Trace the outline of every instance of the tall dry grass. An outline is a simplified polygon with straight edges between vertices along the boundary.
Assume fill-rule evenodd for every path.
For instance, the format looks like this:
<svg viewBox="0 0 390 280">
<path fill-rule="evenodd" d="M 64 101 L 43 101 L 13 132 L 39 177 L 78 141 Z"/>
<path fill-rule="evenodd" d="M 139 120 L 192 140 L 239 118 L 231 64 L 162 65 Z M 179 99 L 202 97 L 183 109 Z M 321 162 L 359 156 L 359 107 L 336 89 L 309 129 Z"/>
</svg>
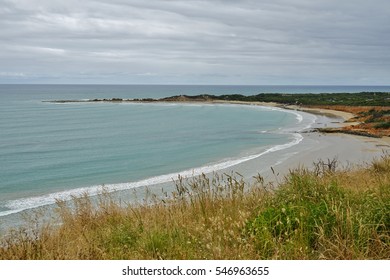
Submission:
<svg viewBox="0 0 390 280">
<path fill-rule="evenodd" d="M 357 170 L 335 170 L 332 161 L 317 163 L 313 170 L 301 169 L 292 171 L 275 190 L 264 184 L 260 176 L 255 184 L 249 185 L 237 174 L 216 175 L 211 178 L 203 175 L 192 179 L 179 178 L 174 194 L 162 198 L 152 197 L 143 204 L 122 206 L 117 203 L 107 194 L 102 194 L 97 204 L 93 203 L 87 195 L 73 200 L 71 204 L 59 201 L 57 210 L 61 220 L 61 225 L 47 225 L 37 228 L 32 225 L 14 231 L 2 239 L 0 249 L 0 259 L 390 259 L 390 156 L 384 156 L 364 168 Z"/>
</svg>

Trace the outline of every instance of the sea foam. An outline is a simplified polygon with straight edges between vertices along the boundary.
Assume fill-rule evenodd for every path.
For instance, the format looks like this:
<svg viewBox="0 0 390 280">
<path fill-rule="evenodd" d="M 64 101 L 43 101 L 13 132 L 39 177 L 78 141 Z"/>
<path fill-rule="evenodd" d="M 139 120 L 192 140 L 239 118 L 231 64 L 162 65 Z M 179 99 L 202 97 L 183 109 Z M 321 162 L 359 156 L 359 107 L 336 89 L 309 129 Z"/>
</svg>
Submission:
<svg viewBox="0 0 390 280">
<path fill-rule="evenodd" d="M 0 216 L 4 216 L 17 213 L 26 210 L 53 204 L 58 200 L 70 200 L 74 197 L 79 197 L 85 194 L 92 196 L 97 195 L 103 191 L 108 192 L 122 191 L 142 187 L 171 182 L 179 177 L 177 176 L 188 177 L 197 176 L 229 168 L 237 165 L 260 157 L 266 154 L 289 148 L 298 144 L 302 141 L 303 138 L 301 134 L 295 133 L 292 141 L 285 144 L 274 146 L 260 153 L 236 159 L 229 160 L 192 169 L 185 170 L 178 172 L 157 176 L 134 182 L 121 183 L 117 184 L 98 185 L 87 187 L 74 189 L 66 191 L 58 192 L 40 196 L 13 200 L 6 202 L 5 205 L 9 210 L 0 212 Z"/>
<path fill-rule="evenodd" d="M 287 143 L 273 146 L 259 153 L 254 154 L 234 159 L 230 159 L 215 163 L 181 171 L 152 177 L 138 181 L 114 184 L 98 185 L 73 189 L 39 196 L 12 200 L 5 202 L 4 206 L 9 209 L 0 212 L 0 216 L 5 216 L 35 208 L 54 204 L 59 200 L 68 201 L 75 197 L 79 197 L 85 194 L 89 196 L 95 196 L 103 192 L 103 188 L 105 192 L 113 192 L 134 189 L 141 187 L 150 186 L 171 182 L 179 177 L 191 177 L 227 169 L 245 162 L 256 159 L 264 155 L 274 152 L 290 148 L 298 144 L 303 140 L 303 136 L 299 132 L 314 123 L 316 118 L 306 113 L 308 124 L 303 124 L 304 117 L 301 112 L 286 110 L 275 108 L 263 107 L 272 110 L 282 110 L 295 115 L 297 120 L 301 127 L 296 130 L 288 128 L 279 133 L 288 134 L 292 136 L 292 140 Z M 302 125 L 306 125 L 303 129 Z"/>
</svg>

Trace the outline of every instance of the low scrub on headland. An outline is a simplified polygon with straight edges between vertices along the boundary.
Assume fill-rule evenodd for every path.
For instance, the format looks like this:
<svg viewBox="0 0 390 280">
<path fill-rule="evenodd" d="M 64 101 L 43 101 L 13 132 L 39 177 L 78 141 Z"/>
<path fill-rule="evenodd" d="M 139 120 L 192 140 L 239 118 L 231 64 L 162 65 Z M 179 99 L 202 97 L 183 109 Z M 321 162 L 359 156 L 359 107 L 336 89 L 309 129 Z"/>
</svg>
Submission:
<svg viewBox="0 0 390 280">
<path fill-rule="evenodd" d="M 58 201 L 58 212 L 62 222 L 58 225 L 49 225 L 15 230 L 2 239 L 0 246 L 0 259 L 390 259 L 390 155 L 385 156 L 359 169 L 337 170 L 335 161 L 319 162 L 312 168 L 291 171 L 284 180 L 276 185 L 266 184 L 259 175 L 255 184 L 249 185 L 237 174 L 215 175 L 211 178 L 203 175 L 192 179 L 179 178 L 173 196 L 153 197 L 141 204 L 121 206 L 106 194 L 102 194 L 98 204 L 94 203 L 86 196 L 74 199 L 71 206 L 64 202 Z"/>
<path fill-rule="evenodd" d="M 272 93 L 247 96 L 237 94 L 214 96 L 216 95 L 179 96 L 175 96 L 161 99 L 160 101 L 177 102 L 183 101 L 190 102 L 228 101 L 251 102 L 274 102 L 285 108 L 289 108 L 289 105 L 294 105 L 294 108 L 302 106 L 306 107 L 321 108 L 349 112 L 355 115 L 356 117 L 348 121 L 359 122 L 359 124 L 337 129 L 326 129 L 321 131 L 326 132 L 341 132 L 376 137 L 390 136 L 390 92 L 361 92 L 359 93 L 332 93 L 310 94 L 284 94 L 280 93 L 270 94 Z"/>
<path fill-rule="evenodd" d="M 168 97 L 159 100 L 168 101 L 211 101 L 215 100 L 253 102 L 274 102 L 287 105 L 315 105 L 320 106 L 329 105 L 352 106 L 390 106 L 390 92 L 361 92 L 359 93 L 280 93 L 264 93 L 248 96 L 240 94 L 214 95 L 207 94 L 191 96 L 185 95 Z"/>
<path fill-rule="evenodd" d="M 320 131 L 333 133 L 338 132 L 361 135 L 372 137 L 377 137 L 390 136 L 390 92 L 362 92 L 358 93 L 300 93 L 291 94 L 285 93 L 264 93 L 248 96 L 240 94 L 216 95 L 205 94 L 197 95 L 180 95 L 157 99 L 150 98 L 136 99 L 124 99 L 120 98 L 104 99 L 76 100 L 54 100 L 49 102 L 61 103 L 76 102 L 168 102 L 238 102 L 251 103 L 256 102 L 275 103 L 279 106 L 287 109 L 292 108 L 295 110 L 303 107 L 323 108 L 348 112 L 353 113 L 356 117 L 348 121 L 359 122 L 359 124 L 341 128 L 333 129 L 323 129 Z"/>
<path fill-rule="evenodd" d="M 343 111 L 351 113 L 355 115 L 355 117 L 347 121 L 350 122 L 357 122 L 360 124 L 348 126 L 341 129 L 337 129 L 337 131 L 342 132 L 358 132 L 355 134 L 359 134 L 359 132 L 365 132 L 367 136 L 375 136 L 379 137 L 386 136 L 390 136 L 390 106 L 351 106 L 331 105 L 326 106 L 314 106 L 314 107 L 334 110 Z"/>
</svg>

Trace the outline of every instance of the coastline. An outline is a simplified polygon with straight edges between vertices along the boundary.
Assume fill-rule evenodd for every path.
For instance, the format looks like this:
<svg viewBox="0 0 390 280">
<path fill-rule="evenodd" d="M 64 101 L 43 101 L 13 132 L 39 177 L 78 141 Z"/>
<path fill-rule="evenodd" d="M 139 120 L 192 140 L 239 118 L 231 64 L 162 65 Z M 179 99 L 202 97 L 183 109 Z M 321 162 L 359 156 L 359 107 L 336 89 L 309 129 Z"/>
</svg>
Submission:
<svg viewBox="0 0 390 280">
<path fill-rule="evenodd" d="M 227 104 L 268 107 L 301 112 L 313 115 L 317 118 L 308 131 L 303 131 L 299 132 L 303 137 L 302 141 L 296 145 L 276 152 L 270 153 L 269 158 L 277 159 L 275 164 L 268 166 L 264 164 L 264 160 L 267 155 L 245 162 L 228 169 L 228 171 L 235 172 L 243 174 L 245 179 L 253 182 L 253 178 L 259 175 L 267 182 L 274 184 L 280 183 L 289 172 L 298 168 L 305 168 L 312 169 L 319 160 L 337 160 L 337 169 L 344 169 L 357 168 L 369 164 L 374 159 L 381 157 L 390 150 L 390 137 L 374 138 L 370 136 L 365 136 L 354 134 L 347 134 L 343 132 L 336 131 L 331 133 L 332 129 L 336 129 L 359 124 L 359 122 L 350 120 L 357 116 L 349 112 L 320 108 L 316 108 L 294 105 L 289 105 L 273 102 L 258 102 L 211 100 L 190 101 L 183 99 L 184 100 L 166 101 L 156 101 L 163 102 L 219 104 Z"/>
<path fill-rule="evenodd" d="M 279 103 L 265 102 L 252 102 L 228 101 L 224 102 L 215 102 L 220 103 L 263 106 L 268 107 L 275 107 L 290 110 L 303 112 L 314 115 L 319 119 L 311 126 L 312 131 L 304 132 L 300 132 L 304 138 L 299 144 L 283 151 L 278 155 L 285 158 L 267 169 L 263 168 L 261 175 L 265 181 L 275 184 L 281 182 L 289 172 L 298 168 L 305 168 L 312 169 L 319 160 L 337 160 L 337 168 L 345 169 L 361 167 L 369 163 L 374 159 L 379 158 L 390 150 L 390 137 L 376 138 L 340 132 L 330 133 L 326 131 L 321 131 L 322 128 L 330 129 L 335 129 L 359 124 L 359 122 L 349 121 L 355 117 L 354 114 L 342 111 L 319 108 L 315 108 L 293 105 L 284 105 Z M 253 166 L 259 166 L 261 163 L 254 161 Z M 252 177 L 257 174 L 251 174 Z M 254 169 L 253 168 L 246 166 L 250 169 Z"/>
<path fill-rule="evenodd" d="M 79 143 L 83 143 L 74 131 L 81 122 L 85 128 L 91 129 L 95 125 L 103 132 L 105 120 L 110 120 L 114 132 L 119 132 L 128 127 L 133 131 L 131 120 L 139 127 L 146 128 L 163 141 L 165 135 L 153 125 L 166 118 L 156 118 L 150 111 L 169 113 L 175 118 L 169 122 L 181 131 L 180 120 L 199 133 L 188 119 L 197 121 L 197 116 L 205 117 L 202 126 L 209 125 L 202 135 L 215 134 L 222 144 L 232 134 L 238 140 L 228 147 L 224 156 L 208 160 L 207 177 L 189 178 L 188 183 L 205 178 L 199 184 L 213 177 L 211 165 L 261 154 L 268 149 L 272 151 L 250 160 L 217 172 L 223 183 L 212 186 L 227 192 L 226 199 L 211 194 L 205 204 L 204 196 L 190 196 L 195 199 L 200 198 L 200 203 L 191 205 L 182 199 L 171 200 L 166 196 L 177 190 L 171 179 L 165 184 L 153 185 L 151 180 L 142 183 L 153 188 L 139 187 L 136 191 L 127 189 L 104 196 L 84 197 L 79 209 L 76 200 L 66 203 L 70 208 L 55 204 L 36 208 L 0 218 L 0 234 L 3 239 L 13 241 L 15 246 L 1 253 L 4 259 L 27 259 L 31 258 L 60 259 L 96 258 L 117 259 L 192 258 L 207 259 L 222 258 L 261 259 L 273 258 L 330 259 L 385 259 L 389 254 L 387 243 L 383 243 L 383 220 L 388 212 L 385 206 L 389 198 L 388 185 L 389 155 L 381 161 L 370 162 L 372 157 L 382 157 L 382 150 L 390 151 L 388 138 L 372 138 L 346 134 L 320 132 L 317 127 L 338 127 L 351 124 L 338 113 L 306 107 L 305 103 L 290 101 L 280 104 L 248 102 L 250 106 L 233 105 L 181 104 L 124 104 L 117 103 L 43 104 L 42 100 L 53 98 L 100 98 L 150 96 L 158 98 L 164 93 L 163 88 L 155 87 L 155 96 L 146 89 L 134 95 L 130 86 L 118 92 L 116 88 L 108 87 L 100 92 L 99 85 L 89 88 L 26 88 L 18 95 L 10 94 L 3 106 L 12 118 L 4 118 L 3 127 L 17 128 L 28 127 L 25 131 L 40 132 L 41 124 L 52 123 L 53 129 L 63 131 L 59 135 L 69 135 Z M 281 237 L 251 239 L 253 231 L 248 226 L 257 225 L 261 217 L 270 217 L 267 228 L 274 230 L 277 216 L 285 224 L 283 213 L 291 214 L 290 221 L 297 217 L 303 224 L 295 239 Z M 138 171 L 139 177 L 129 176 L 123 179 L 115 170 L 115 166 L 108 162 L 92 183 L 84 184 L 78 177 L 78 172 L 67 172 L 77 182 L 68 189 L 86 186 L 89 190 L 97 184 L 114 184 L 147 178 Z M 313 163 L 321 159 L 326 163 L 336 155 L 340 172 L 335 173 L 297 172 L 295 168 L 304 167 L 315 171 Z M 165 163 L 171 170 L 160 174 L 185 170 L 188 166 L 201 167 L 203 163 L 197 164 L 195 157 L 188 157 L 187 166 Z M 202 154 L 188 144 L 186 140 L 180 141 L 183 145 L 180 154 L 186 155 L 193 151 L 197 156 Z M 125 151 L 125 146 L 111 140 L 108 147 L 117 147 L 126 160 L 133 157 Z M 252 177 L 258 174 L 273 185 L 247 185 L 259 181 Z M 260 246 L 267 245 L 276 255 L 267 255 L 257 251 Z M 94 144 L 102 134 L 96 132 L 82 148 Z M 216 133 L 221 122 L 227 122 L 226 134 Z M 150 151 L 169 159 L 171 153 L 158 152 L 169 149 L 158 149 Z M 108 201 L 99 207 L 99 198 L 112 197 L 113 205 Z M 151 117 L 150 126 L 138 121 L 146 115 Z M 277 125 L 263 128 L 262 123 L 268 119 Z M 153 244 L 161 245 L 161 255 L 156 256 Z M 231 187 L 229 174 L 237 177 L 237 184 Z M 53 180 L 51 193 L 62 191 Z M 369 244 L 358 252 L 352 244 Z M 358 236 L 344 225 L 349 225 L 363 234 Z M 343 171 L 342 167 L 350 168 L 363 164 L 363 168 Z M 57 171 L 51 163 L 47 169 L 52 175 Z M 313 240 L 319 238 L 317 243 L 289 242 Z M 178 94 L 187 93 L 186 89 L 174 88 Z M 243 145 L 246 139 L 254 139 L 249 146 Z M 256 112 L 262 110 L 273 112 L 268 115 Z M 41 141 L 41 147 L 50 147 L 46 141 Z M 389 115 L 390 104 L 382 110 Z M 80 153 L 73 158 L 88 159 Z M 82 168 L 72 168 L 83 173 L 89 171 Z M 34 178 L 27 176 L 25 181 L 33 183 Z M 95 169 L 92 161 L 84 166 Z M 307 235 L 307 229 L 311 229 L 316 226 L 315 231 Z M 130 137 L 121 137 L 128 145 Z M 25 196 L 39 198 L 40 193 Z M 9 161 L 4 157 L 5 172 Z M 363 124 L 367 121 L 362 118 L 355 118 Z M 61 156 L 56 156 L 53 161 L 60 162 Z M 334 217 L 339 217 L 337 224 L 332 223 Z M 28 143 L 29 137 L 18 137 Z M 266 139 L 267 146 L 263 146 L 262 136 Z M 323 229 L 332 234 L 321 235 Z M 244 190 L 235 195 L 235 189 L 240 189 Z M 301 208 L 307 215 L 302 219 Z M 352 114 L 360 115 L 358 111 L 351 110 Z M 45 94 L 31 94 L 40 90 Z M 304 256 L 301 248 L 308 248 Z M 131 254 L 144 251 L 145 255 Z M 114 135 L 110 129 L 105 135 Z M 247 176 L 240 181 L 240 174 Z M 115 155 L 108 149 L 107 155 Z M 294 176 L 290 176 L 290 170 L 294 170 Z M 71 121 L 63 122 L 65 116 Z M 17 141 L 8 141 L 13 146 Z M 99 154 L 105 149 L 96 149 Z M 71 149 L 81 152 L 85 149 Z M 130 113 L 140 113 L 139 117 Z M 21 153 L 30 149 L 20 149 Z M 282 252 L 292 252 L 288 256 Z"/>
<path fill-rule="evenodd" d="M 187 96 L 179 95 L 181 96 L 170 97 L 159 99 L 118 99 L 120 98 L 106 99 L 72 100 L 64 100 L 44 101 L 47 102 L 59 103 L 88 102 L 129 103 L 146 103 L 213 104 L 227 104 L 249 106 L 258 106 L 288 110 L 306 113 L 316 117 L 316 122 L 306 131 L 300 131 L 299 134 L 303 135 L 303 140 L 298 144 L 283 150 L 270 153 L 274 156 L 275 152 L 280 159 L 276 160 L 276 164 L 267 167 L 261 164 L 266 155 L 259 156 L 259 161 L 255 159 L 239 164 L 227 169 L 228 170 L 240 173 L 247 173 L 246 178 L 250 178 L 260 173 L 264 174 L 265 179 L 269 181 L 278 181 L 292 170 L 300 167 L 311 168 L 317 160 L 337 159 L 340 167 L 346 167 L 359 166 L 371 161 L 375 158 L 381 157 L 386 151 L 390 150 L 390 137 L 375 138 L 357 134 L 347 134 L 339 129 L 344 127 L 357 125 L 360 123 L 352 120 L 357 115 L 343 111 L 297 105 L 290 105 L 274 102 L 248 101 L 210 99 L 206 96 L 202 96 L 194 99 Z M 252 170 L 249 172 L 245 172 L 245 169 Z M 271 166 L 275 173 L 271 171 Z"/>
<path fill-rule="evenodd" d="M 298 144 L 279 151 L 272 152 L 219 171 L 228 173 L 233 172 L 243 175 L 244 179 L 251 181 L 259 174 L 267 182 L 274 184 L 280 183 L 289 172 L 298 168 L 313 168 L 314 164 L 320 160 L 325 161 L 335 159 L 337 160 L 337 167 L 342 169 L 357 168 L 369 163 L 374 159 L 382 157 L 386 152 L 390 151 L 390 137 L 374 138 L 370 136 L 364 136 L 356 134 L 348 134 L 338 131 L 332 132 L 332 129 L 336 129 L 359 124 L 359 122 L 350 120 L 357 116 L 349 112 L 320 108 L 316 108 L 294 105 L 289 105 L 273 102 L 256 102 L 221 100 L 191 100 L 180 98 L 164 100 L 150 100 L 146 103 L 152 103 L 156 102 L 160 103 L 217 104 L 227 104 L 249 106 L 259 106 L 301 112 L 316 116 L 316 120 L 308 130 L 297 132 L 304 137 Z M 143 100 L 131 100 L 123 102 L 131 102 L 142 103 Z M 274 164 L 270 164 L 273 160 Z"/>
<path fill-rule="evenodd" d="M 282 181 L 289 171 L 301 167 L 312 168 L 314 163 L 321 159 L 325 161 L 329 159 L 337 158 L 339 166 L 346 167 L 361 165 L 383 155 L 383 150 L 390 150 L 390 142 L 388 137 L 379 139 L 338 133 L 331 133 L 331 134 L 314 131 L 318 128 L 324 127 L 329 128 L 338 127 L 351 124 L 344 122 L 353 117 L 353 114 L 327 109 L 316 109 L 292 105 L 288 106 L 277 103 L 259 102 L 223 101 L 207 101 L 189 102 L 188 100 L 182 101 L 174 101 L 174 103 L 183 103 L 228 104 L 260 106 L 300 112 L 304 114 L 314 115 L 316 120 L 311 127 L 303 131 L 296 132 L 303 137 L 298 143 L 282 149 L 274 151 L 262 153 L 250 159 L 216 171 L 218 173 L 223 173 L 236 172 L 243 175 L 245 180 L 252 181 L 253 177 L 259 175 L 263 177 L 265 181 L 275 183 Z M 172 185 L 171 177 L 168 177 L 165 183 L 152 184 L 151 189 L 156 192 L 160 191 L 162 186 Z M 130 188 L 119 189 L 118 192 L 126 191 L 131 192 Z M 173 103 L 173 101 L 157 101 L 164 103 Z M 187 176 L 191 177 L 191 172 L 187 172 Z M 196 169 L 202 170 L 202 167 Z M 141 194 L 144 192 L 140 190 Z"/>
<path fill-rule="evenodd" d="M 265 180 L 280 182 L 292 170 L 303 167 L 303 168 L 314 169 L 314 163 L 318 163 L 320 159 L 325 162 L 334 160 L 333 159 L 337 160 L 337 169 L 351 169 L 363 166 L 369 164 L 373 159 L 382 157 L 386 152 L 390 150 L 390 143 L 389 139 L 378 139 L 362 136 L 342 134 L 343 133 L 327 134 L 315 132 L 304 135 L 304 139 L 300 144 L 300 146 L 294 154 L 279 164 L 272 166 L 277 176 L 270 171 L 264 173 Z"/>
<path fill-rule="evenodd" d="M 188 99 L 184 97 L 173 98 L 153 99 L 119 99 L 115 98 L 109 99 L 94 99 L 72 100 L 45 100 L 41 102 L 50 103 L 56 103 L 60 104 L 69 103 L 92 103 L 96 102 L 103 103 L 183 103 L 196 104 L 200 103 L 207 104 L 225 104 L 248 105 L 252 105 L 268 107 L 275 107 L 284 109 L 295 110 L 306 112 L 319 115 L 323 115 L 339 117 L 343 118 L 345 121 L 355 116 L 354 114 L 346 112 L 334 110 L 304 107 L 295 105 L 286 105 L 281 103 L 273 102 L 263 102 L 255 101 L 251 102 L 245 101 L 218 100 L 206 99 L 196 100 L 198 99 Z"/>
</svg>

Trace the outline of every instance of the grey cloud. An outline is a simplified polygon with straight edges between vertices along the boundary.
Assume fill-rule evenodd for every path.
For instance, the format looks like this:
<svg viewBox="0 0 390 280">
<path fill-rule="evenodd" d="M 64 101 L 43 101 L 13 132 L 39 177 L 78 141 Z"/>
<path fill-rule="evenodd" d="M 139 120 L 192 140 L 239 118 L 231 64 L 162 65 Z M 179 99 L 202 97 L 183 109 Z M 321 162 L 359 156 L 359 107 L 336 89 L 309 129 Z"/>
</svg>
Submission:
<svg viewBox="0 0 390 280">
<path fill-rule="evenodd" d="M 70 82 L 84 79 L 88 81 L 132 83 L 244 83 L 259 84 L 276 83 L 280 84 L 293 83 L 329 83 L 356 84 L 360 83 L 385 84 L 390 70 L 389 1 L 383 0 L 364 1 L 360 0 L 351 1 L 331 0 L 312 1 L 306 0 L 229 1 L 129 0 L 88 0 L 84 1 L 32 0 L 3 0 L 0 10 L 0 73 L 23 73 L 23 75 L 12 75 L 0 75 L 0 82 L 29 81 L 44 82 L 63 77 Z"/>
</svg>

